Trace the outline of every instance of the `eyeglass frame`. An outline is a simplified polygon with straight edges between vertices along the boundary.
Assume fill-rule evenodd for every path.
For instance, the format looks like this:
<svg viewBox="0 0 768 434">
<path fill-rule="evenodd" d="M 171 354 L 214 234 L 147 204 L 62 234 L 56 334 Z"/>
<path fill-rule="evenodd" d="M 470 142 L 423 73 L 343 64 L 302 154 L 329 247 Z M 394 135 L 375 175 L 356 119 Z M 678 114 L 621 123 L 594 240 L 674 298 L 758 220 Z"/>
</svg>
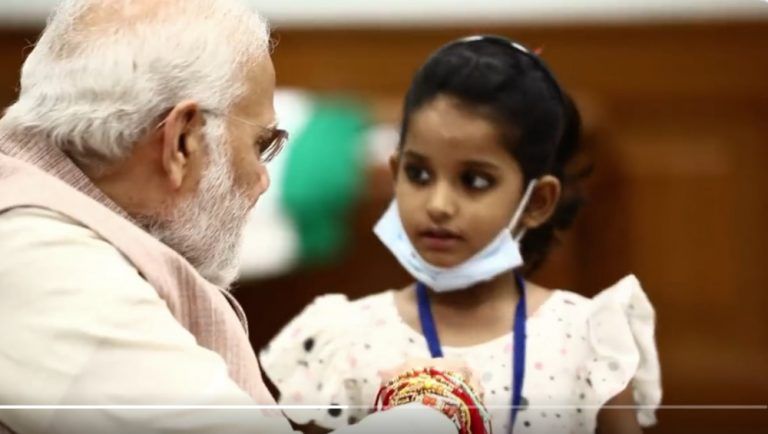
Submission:
<svg viewBox="0 0 768 434">
<path fill-rule="evenodd" d="M 219 116 L 239 121 L 250 126 L 271 132 L 270 133 L 269 143 L 265 147 L 259 146 L 259 160 L 265 164 L 271 162 L 282 150 L 285 144 L 288 140 L 290 136 L 289 132 L 286 130 L 274 127 L 268 127 L 254 123 L 237 116 L 210 109 L 203 109 L 200 111 L 204 114 Z"/>
</svg>

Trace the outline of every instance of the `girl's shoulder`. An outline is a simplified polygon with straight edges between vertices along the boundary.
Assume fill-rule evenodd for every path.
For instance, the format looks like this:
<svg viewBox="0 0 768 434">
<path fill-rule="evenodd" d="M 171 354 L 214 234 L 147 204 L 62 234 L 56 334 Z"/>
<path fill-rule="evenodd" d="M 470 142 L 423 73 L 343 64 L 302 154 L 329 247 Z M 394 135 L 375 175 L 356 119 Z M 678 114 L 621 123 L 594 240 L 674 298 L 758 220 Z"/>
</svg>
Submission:
<svg viewBox="0 0 768 434">
<path fill-rule="evenodd" d="M 654 411 L 661 400 L 660 367 L 655 339 L 656 313 L 654 308 L 635 275 L 629 275 L 590 298 L 569 291 L 559 290 L 555 293 L 560 299 L 550 307 L 557 310 L 553 317 L 563 318 L 563 332 L 582 330 L 584 339 L 579 341 L 585 345 L 585 372 L 589 388 L 598 397 L 601 405 L 632 383 L 635 402 L 642 406 L 638 413 L 639 422 L 644 426 L 652 425 L 655 421 Z"/>
<path fill-rule="evenodd" d="M 368 295 L 356 300 L 351 300 L 344 294 L 335 293 L 318 296 L 287 324 L 282 329 L 261 352 L 260 357 L 265 368 L 283 363 L 285 357 L 302 359 L 311 354 L 316 358 L 326 356 L 337 349 L 345 347 L 356 336 L 370 332 L 385 317 L 392 316 L 394 312 L 393 290 Z"/>
<path fill-rule="evenodd" d="M 301 311 L 287 327 L 300 324 L 334 330 L 338 327 L 347 328 L 351 325 L 358 327 L 365 325 L 373 318 L 379 317 L 390 312 L 394 305 L 394 290 L 387 290 L 367 295 L 356 299 L 350 299 L 346 294 L 334 293 L 321 295 L 317 297 Z"/>
<path fill-rule="evenodd" d="M 368 295 L 358 299 L 351 299 L 346 295 L 338 293 L 325 294 L 317 297 L 310 303 L 281 330 L 269 346 L 284 339 L 292 344 L 295 337 L 316 335 L 327 339 L 339 335 L 348 335 L 351 327 L 358 329 L 371 323 L 372 319 L 388 313 L 393 305 L 393 291 L 389 290 Z"/>
<path fill-rule="evenodd" d="M 358 397 L 360 385 L 350 383 L 349 373 L 364 368 L 358 358 L 370 346 L 366 345 L 370 338 L 384 339 L 395 334 L 398 329 L 382 325 L 392 322 L 395 312 L 392 291 L 384 291 L 353 300 L 342 294 L 328 294 L 317 297 L 283 328 L 258 355 L 263 370 L 279 391 L 281 404 L 292 405 L 360 405 L 369 403 Z M 285 410 L 291 419 L 300 424 L 313 422 L 321 426 L 334 429 L 346 425 L 349 416 L 354 413 L 358 418 L 357 410 L 345 410 L 338 412 L 298 410 Z M 387 356 L 387 351 L 381 352 L 382 345 L 374 345 L 368 351 L 375 351 L 383 357 Z M 370 380 L 372 388 L 379 383 Z"/>
<path fill-rule="evenodd" d="M 551 290 L 547 300 L 543 302 L 536 315 L 547 313 L 556 313 L 561 318 L 565 316 L 575 319 L 579 318 L 588 321 L 595 316 L 609 309 L 619 316 L 628 317 L 635 317 L 639 315 L 654 315 L 654 309 L 639 281 L 634 275 L 628 275 L 617 282 L 602 290 L 592 297 L 588 297 L 573 291 L 562 289 Z"/>
</svg>

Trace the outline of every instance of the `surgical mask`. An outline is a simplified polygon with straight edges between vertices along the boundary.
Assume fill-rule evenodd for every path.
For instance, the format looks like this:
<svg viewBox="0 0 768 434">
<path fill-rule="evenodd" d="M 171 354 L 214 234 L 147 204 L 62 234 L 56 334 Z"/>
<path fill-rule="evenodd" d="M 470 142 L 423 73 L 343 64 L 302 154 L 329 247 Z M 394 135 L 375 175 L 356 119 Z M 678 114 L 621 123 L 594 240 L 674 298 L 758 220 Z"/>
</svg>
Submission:
<svg viewBox="0 0 768 434">
<path fill-rule="evenodd" d="M 437 292 L 447 292 L 465 289 L 479 283 L 490 280 L 503 273 L 521 266 L 524 262 L 520 250 L 519 242 L 523 237 L 525 230 L 521 230 L 515 238 L 512 233 L 528 203 L 537 182 L 533 180 L 528 185 L 521 201 L 508 226 L 483 249 L 464 262 L 453 267 L 440 267 L 430 264 L 420 256 L 405 232 L 395 199 L 374 227 L 374 232 L 385 246 L 389 249 L 403 267 L 418 281 Z"/>
</svg>

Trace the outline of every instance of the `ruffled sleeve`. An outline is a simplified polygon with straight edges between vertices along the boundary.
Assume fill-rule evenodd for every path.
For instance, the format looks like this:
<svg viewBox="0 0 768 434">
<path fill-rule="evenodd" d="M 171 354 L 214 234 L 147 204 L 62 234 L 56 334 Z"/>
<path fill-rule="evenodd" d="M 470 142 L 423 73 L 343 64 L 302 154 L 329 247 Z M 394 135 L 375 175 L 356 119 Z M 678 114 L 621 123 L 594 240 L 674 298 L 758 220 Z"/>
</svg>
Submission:
<svg viewBox="0 0 768 434">
<path fill-rule="evenodd" d="M 638 420 L 641 426 L 650 426 L 656 423 L 655 412 L 661 401 L 661 386 L 660 367 L 654 335 L 655 331 L 655 314 L 654 309 L 635 276 L 629 275 L 592 299 L 588 319 L 588 333 L 590 348 L 592 355 L 588 363 L 588 383 L 593 389 L 601 406 L 631 384 L 635 402 L 638 406 Z"/>
<path fill-rule="evenodd" d="M 285 327 L 259 355 L 261 366 L 266 374 L 279 390 L 279 401 L 280 405 L 300 406 L 304 407 L 284 410 L 287 416 L 295 422 L 301 424 L 313 423 L 331 429 L 336 429 L 363 418 L 368 413 L 364 407 L 372 403 L 363 402 L 351 375 L 353 360 L 347 360 L 355 329 L 354 325 L 359 313 L 345 296 L 337 294 L 319 296 Z M 314 409 L 307 407 L 328 405 L 349 406 L 348 408 Z"/>
</svg>

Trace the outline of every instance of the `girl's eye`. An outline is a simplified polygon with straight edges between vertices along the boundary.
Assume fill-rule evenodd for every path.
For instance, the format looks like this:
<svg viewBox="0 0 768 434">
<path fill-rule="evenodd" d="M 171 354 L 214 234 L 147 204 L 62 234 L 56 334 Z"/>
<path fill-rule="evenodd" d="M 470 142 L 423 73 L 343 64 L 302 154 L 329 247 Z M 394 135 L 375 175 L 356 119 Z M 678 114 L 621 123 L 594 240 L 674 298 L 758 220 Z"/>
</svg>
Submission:
<svg viewBox="0 0 768 434">
<path fill-rule="evenodd" d="M 461 175 L 461 182 L 467 189 L 477 191 L 483 191 L 488 189 L 493 186 L 494 182 L 493 178 L 487 175 L 475 172 L 469 171 L 471 172 L 466 172 Z"/>
<path fill-rule="evenodd" d="M 404 167 L 404 171 L 409 181 L 415 184 L 420 185 L 426 185 L 430 180 L 430 175 L 428 171 L 424 168 L 420 166 L 413 164 L 406 164 Z"/>
</svg>

